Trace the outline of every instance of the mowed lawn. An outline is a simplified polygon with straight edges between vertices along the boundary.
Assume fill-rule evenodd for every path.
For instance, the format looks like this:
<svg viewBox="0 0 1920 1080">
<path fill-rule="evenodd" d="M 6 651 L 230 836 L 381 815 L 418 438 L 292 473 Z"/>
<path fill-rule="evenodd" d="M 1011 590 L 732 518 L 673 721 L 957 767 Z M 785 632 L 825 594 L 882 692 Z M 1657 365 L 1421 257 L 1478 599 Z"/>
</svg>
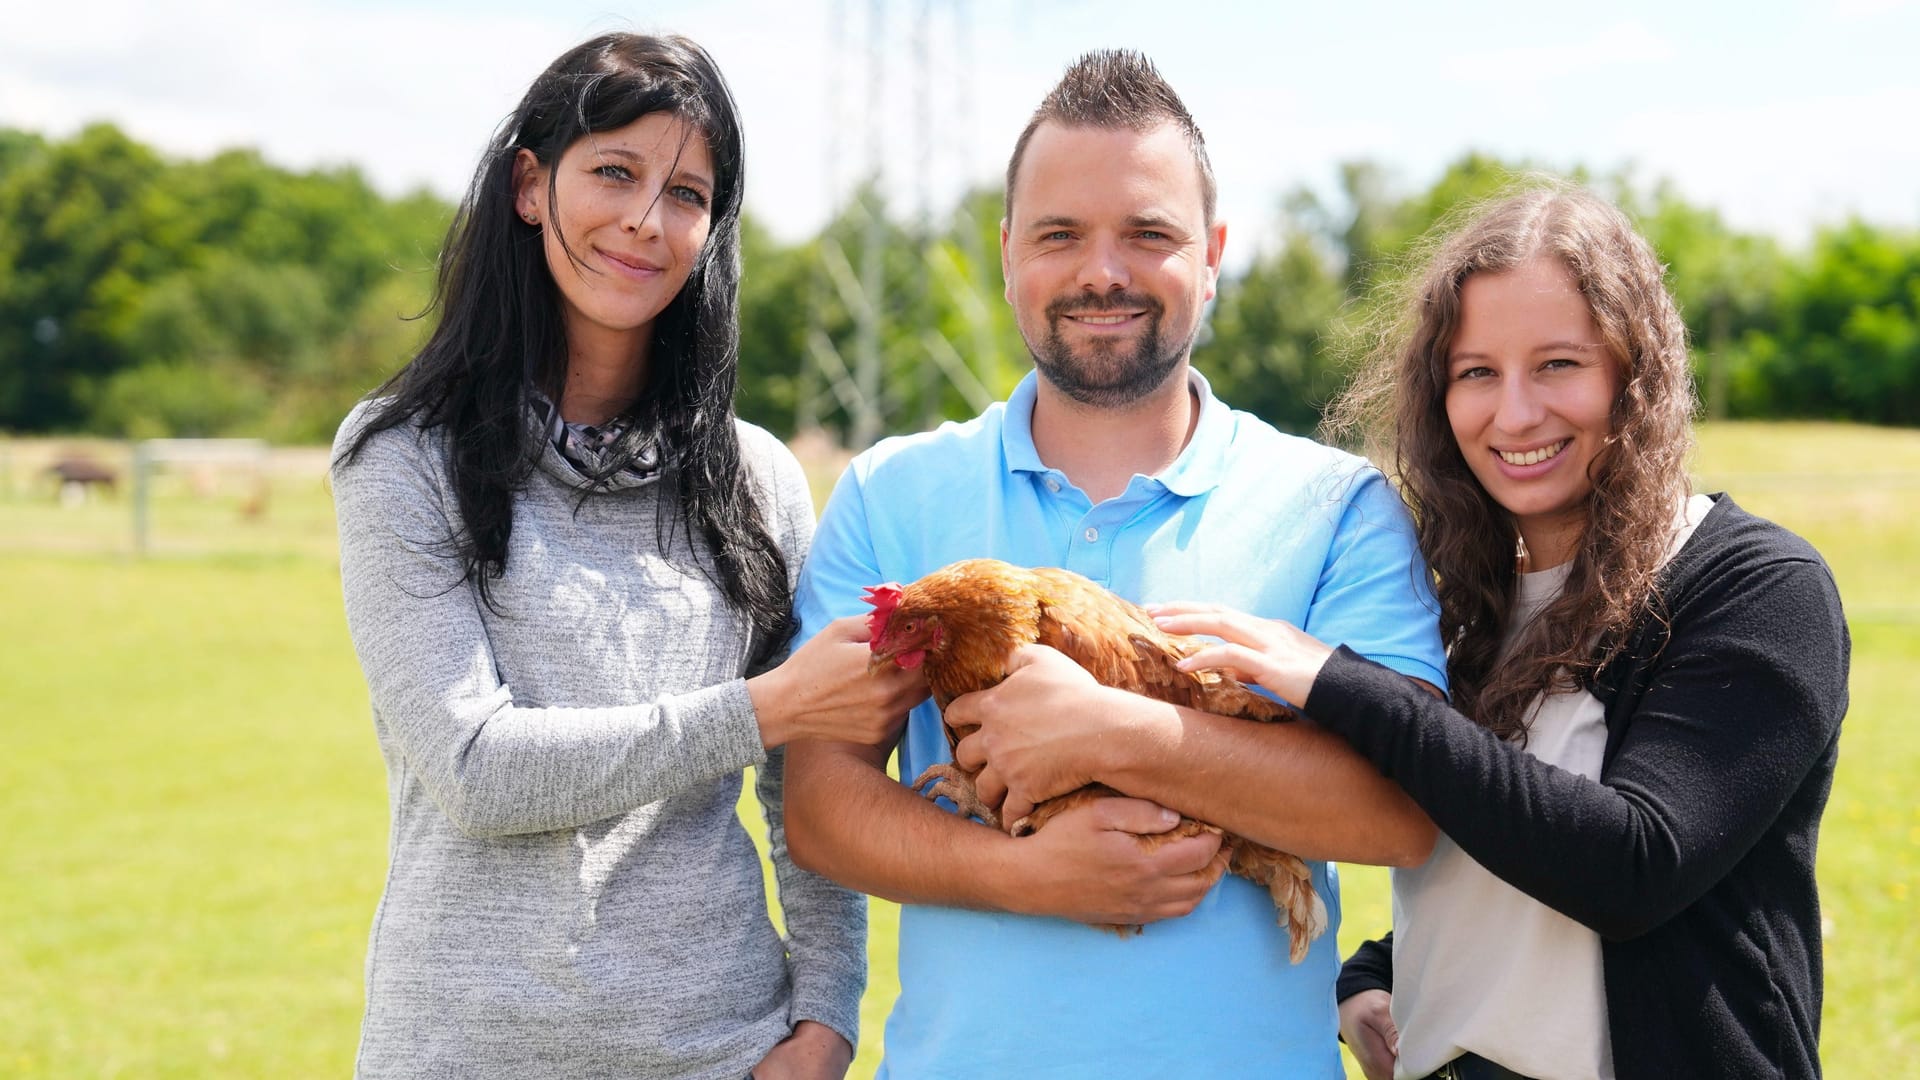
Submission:
<svg viewBox="0 0 1920 1080">
<path fill-rule="evenodd" d="M 342 621 L 326 493 L 311 468 L 290 466 L 274 477 L 265 513 L 248 513 L 248 491 L 163 489 L 156 503 L 155 558 L 129 557 L 127 498 L 62 510 L 29 482 L 40 446 L 10 443 L 0 473 L 0 906 L 0 1077 L 329 1077 L 349 1074 L 360 1012 L 363 940 L 385 868 L 386 795 L 359 674 Z M 1729 425 L 1707 429 L 1696 469 L 1705 490 L 1731 490 L 1744 505 L 1806 534 L 1832 562 L 1854 625 L 1853 701 L 1818 863 L 1828 924 L 1824 1059 L 1833 1077 L 1889 1075 L 1920 1053 L 1920 988 L 1904 974 L 1920 957 L 1920 922 L 1912 914 L 1920 867 L 1920 727 L 1908 722 L 1920 677 L 1920 432 L 1814 425 Z M 875 903 L 866 1032 L 854 1075 L 871 1075 L 894 985 L 891 905 Z M 1388 924 L 1384 871 L 1343 867 L 1346 946 Z"/>
</svg>

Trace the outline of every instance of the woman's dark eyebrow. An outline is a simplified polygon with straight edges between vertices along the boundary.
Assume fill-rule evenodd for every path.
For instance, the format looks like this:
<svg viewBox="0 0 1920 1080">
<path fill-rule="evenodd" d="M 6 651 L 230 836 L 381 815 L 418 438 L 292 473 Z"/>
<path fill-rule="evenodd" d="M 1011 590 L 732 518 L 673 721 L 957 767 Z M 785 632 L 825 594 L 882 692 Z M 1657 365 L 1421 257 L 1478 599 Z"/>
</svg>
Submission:
<svg viewBox="0 0 1920 1080">
<path fill-rule="evenodd" d="M 1577 343 L 1569 341 L 1554 341 L 1540 344 L 1532 349 L 1532 353 L 1553 352 L 1588 352 L 1605 347 L 1602 343 Z M 1489 354 L 1477 351 L 1459 351 L 1449 353 L 1448 358 L 1450 363 L 1471 359 L 1478 360 L 1489 359 Z"/>
<path fill-rule="evenodd" d="M 648 160 L 644 155 L 622 147 L 604 147 L 596 145 L 593 151 L 600 157 L 616 157 L 635 164 L 644 165 Z M 700 172 L 682 167 L 675 175 L 697 181 L 709 188 L 713 187 L 713 180 Z"/>
</svg>

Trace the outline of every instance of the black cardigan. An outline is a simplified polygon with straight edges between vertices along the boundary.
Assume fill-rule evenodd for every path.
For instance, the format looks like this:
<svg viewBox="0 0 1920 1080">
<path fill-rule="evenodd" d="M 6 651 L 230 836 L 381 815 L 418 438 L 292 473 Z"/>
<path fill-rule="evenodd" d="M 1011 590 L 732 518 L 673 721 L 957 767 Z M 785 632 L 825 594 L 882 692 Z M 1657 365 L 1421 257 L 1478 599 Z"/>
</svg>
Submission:
<svg viewBox="0 0 1920 1080">
<path fill-rule="evenodd" d="M 1611 1046 L 1618 1080 L 1658 1077 L 1817 1077 L 1822 984 L 1821 925 L 1815 879 L 1815 839 L 1833 776 L 1846 697 L 1850 640 L 1832 574 L 1811 546 L 1790 532 L 1746 513 L 1723 494 L 1661 576 L 1666 621 L 1648 617 L 1590 687 L 1605 706 L 1608 735 L 1599 782 L 1541 763 L 1390 671 L 1341 647 L 1320 672 L 1304 710 L 1322 725 L 1341 734 L 1411 795 L 1457 845 L 1498 877 L 1600 934 Z M 1337 997 L 1392 985 L 1390 945 L 1369 941 L 1342 968 Z"/>
</svg>

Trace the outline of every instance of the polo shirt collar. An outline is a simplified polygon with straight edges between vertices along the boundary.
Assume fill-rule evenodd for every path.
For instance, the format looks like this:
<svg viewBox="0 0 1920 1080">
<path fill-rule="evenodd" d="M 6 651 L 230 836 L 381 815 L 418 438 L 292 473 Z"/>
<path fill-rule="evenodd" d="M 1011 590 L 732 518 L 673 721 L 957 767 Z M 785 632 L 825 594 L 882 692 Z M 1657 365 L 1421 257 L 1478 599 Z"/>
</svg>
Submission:
<svg viewBox="0 0 1920 1080">
<path fill-rule="evenodd" d="M 1189 366 L 1189 383 L 1202 409 L 1190 441 L 1173 463 L 1154 479 L 1179 496 L 1192 497 L 1216 488 L 1223 478 L 1233 431 L 1232 411 L 1214 396 L 1205 377 Z M 1003 452 L 1010 472 L 1049 473 L 1034 445 L 1031 424 L 1037 393 L 1037 372 L 1030 370 L 1007 398 L 1002 426 Z"/>
<path fill-rule="evenodd" d="M 1002 435 L 1003 451 L 1009 470 L 1015 472 L 1045 473 L 1049 470 L 1040 458 L 1034 444 L 1031 429 L 1032 416 L 1037 398 L 1037 371 L 1029 371 L 1009 395 L 1003 412 Z"/>
</svg>

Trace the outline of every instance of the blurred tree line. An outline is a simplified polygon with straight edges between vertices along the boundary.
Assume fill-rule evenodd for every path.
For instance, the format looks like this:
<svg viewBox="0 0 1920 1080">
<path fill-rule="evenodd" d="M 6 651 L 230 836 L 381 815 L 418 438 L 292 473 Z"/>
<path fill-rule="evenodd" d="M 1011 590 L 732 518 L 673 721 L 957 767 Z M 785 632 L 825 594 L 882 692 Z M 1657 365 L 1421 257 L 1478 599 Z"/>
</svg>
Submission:
<svg viewBox="0 0 1920 1080">
<path fill-rule="evenodd" d="M 324 441 L 353 402 L 404 361 L 424 332 L 435 256 L 453 208 L 429 193 L 383 198 L 352 168 L 289 172 L 241 149 L 200 161 L 173 161 L 103 124 L 58 141 L 0 127 L 0 429 L 132 435 L 258 435 L 281 441 Z M 1002 396 L 1028 365 L 1001 292 L 997 250 L 1000 192 L 983 188 L 938 220 L 907 220 L 866 190 L 813 239 L 789 246 L 746 221 L 740 412 L 782 435 L 814 422 L 844 435 L 854 423 L 853 372 L 861 355 L 877 356 L 889 425 L 902 430 L 972 413 L 983 396 Z M 1628 208 L 1664 257 L 1692 334 L 1702 394 L 1711 415 L 1752 418 L 1805 417 L 1920 425 L 1920 233 L 1853 221 L 1821 228 L 1803 251 L 1736 230 L 1665 185 L 1640 186 L 1627 177 L 1579 177 Z M 1229 235 L 1253 259 L 1225 280 L 1194 357 L 1225 399 L 1294 431 L 1310 430 L 1342 379 L 1351 332 L 1416 240 L 1460 202 L 1500 190 L 1524 164 L 1465 155 L 1424 191 L 1402 192 L 1376 164 L 1345 165 L 1336 193 L 1292 192 L 1270 236 Z M 883 316 L 863 338 L 861 308 L 878 296 Z"/>
<path fill-rule="evenodd" d="M 172 162 L 107 125 L 94 125 L 61 142 L 0 129 L 0 427 L 20 431 L 79 430 L 128 435 L 267 435 L 287 441 L 324 441 L 354 400 L 394 368 L 415 342 L 419 324 L 400 320 L 424 307 L 448 206 L 428 194 L 385 199 L 351 168 L 297 174 L 267 164 L 253 151 L 231 150 L 204 161 Z"/>
</svg>

